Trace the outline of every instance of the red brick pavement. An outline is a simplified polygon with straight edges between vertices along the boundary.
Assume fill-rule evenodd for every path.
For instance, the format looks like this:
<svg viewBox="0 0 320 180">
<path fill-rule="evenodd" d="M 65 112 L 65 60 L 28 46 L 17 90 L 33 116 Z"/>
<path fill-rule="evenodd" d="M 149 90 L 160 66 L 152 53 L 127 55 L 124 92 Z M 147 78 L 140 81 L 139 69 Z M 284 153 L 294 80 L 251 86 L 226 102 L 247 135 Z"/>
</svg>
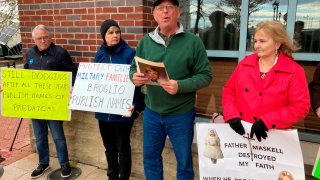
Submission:
<svg viewBox="0 0 320 180">
<path fill-rule="evenodd" d="M 15 140 L 13 146 L 12 145 L 14 138 L 18 128 L 20 122 L 20 118 L 12 118 L 4 117 L 0 116 L 0 164 L 4 166 L 5 166 L 23 158 L 30 154 L 34 153 L 33 152 L 30 145 L 30 137 L 29 124 L 30 120 L 28 119 L 23 119 L 22 121 Z M 1 158 L 5 159 L 3 162 Z M 10 151 L 11 146 L 12 146 L 12 150 Z"/>
</svg>

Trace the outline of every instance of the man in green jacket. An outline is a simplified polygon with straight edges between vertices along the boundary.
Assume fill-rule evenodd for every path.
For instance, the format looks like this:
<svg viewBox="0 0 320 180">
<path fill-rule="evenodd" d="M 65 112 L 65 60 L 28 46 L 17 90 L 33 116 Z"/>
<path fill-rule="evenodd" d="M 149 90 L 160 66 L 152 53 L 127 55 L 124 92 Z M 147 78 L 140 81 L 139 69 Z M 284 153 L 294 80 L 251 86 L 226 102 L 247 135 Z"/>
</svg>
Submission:
<svg viewBox="0 0 320 180">
<path fill-rule="evenodd" d="M 153 15 L 159 26 L 152 32 L 144 36 L 137 46 L 137 51 L 136 55 L 141 58 L 156 62 L 164 62 L 170 81 L 158 81 L 160 86 L 154 85 L 147 85 L 145 100 L 146 106 L 144 113 L 143 122 L 144 135 L 143 140 L 143 160 L 146 179 L 159 180 L 163 180 L 163 166 L 161 154 L 165 144 L 166 136 L 170 138 L 177 160 L 177 179 L 189 180 L 193 180 L 194 176 L 191 147 L 194 134 L 194 127 L 195 111 L 194 107 L 196 98 L 196 90 L 209 85 L 212 78 L 212 73 L 204 46 L 200 38 L 188 32 L 184 32 L 182 25 L 177 22 L 180 16 L 179 2 L 176 0 L 156 0 L 153 5 Z M 130 78 L 136 86 L 144 85 L 149 79 L 145 74 L 137 72 L 137 67 L 134 60 L 130 70 Z"/>
</svg>

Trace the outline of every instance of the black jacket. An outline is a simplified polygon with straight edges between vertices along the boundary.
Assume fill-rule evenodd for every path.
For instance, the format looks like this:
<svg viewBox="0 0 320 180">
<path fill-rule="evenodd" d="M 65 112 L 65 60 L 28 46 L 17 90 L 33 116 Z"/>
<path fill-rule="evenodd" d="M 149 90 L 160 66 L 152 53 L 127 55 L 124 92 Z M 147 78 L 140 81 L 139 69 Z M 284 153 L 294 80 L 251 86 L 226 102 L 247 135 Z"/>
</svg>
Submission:
<svg viewBox="0 0 320 180">
<path fill-rule="evenodd" d="M 26 55 L 26 63 L 24 66 L 25 69 L 43 70 L 62 71 L 68 71 L 72 72 L 72 81 L 74 82 L 77 70 L 76 66 L 73 62 L 69 54 L 66 50 L 61 47 L 56 45 L 52 42 L 51 44 L 48 49 L 47 49 L 43 51 L 39 51 L 36 45 L 27 50 Z"/>
<path fill-rule="evenodd" d="M 106 63 L 127 64 L 131 64 L 133 59 L 135 55 L 135 51 L 131 48 L 129 46 L 123 39 L 121 39 L 120 44 L 112 54 L 113 55 L 109 55 L 104 44 L 103 43 L 98 51 L 97 51 L 94 62 L 97 63 Z M 130 118 L 124 117 L 120 115 L 111 114 L 103 113 L 96 112 L 95 115 L 96 119 L 103 121 L 114 122 L 129 122 L 139 117 L 140 112 L 144 110 L 145 106 L 144 99 L 144 95 L 141 91 L 140 87 L 135 87 L 135 89 L 133 101 L 133 105 L 135 106 L 134 111 L 131 117 Z"/>
</svg>

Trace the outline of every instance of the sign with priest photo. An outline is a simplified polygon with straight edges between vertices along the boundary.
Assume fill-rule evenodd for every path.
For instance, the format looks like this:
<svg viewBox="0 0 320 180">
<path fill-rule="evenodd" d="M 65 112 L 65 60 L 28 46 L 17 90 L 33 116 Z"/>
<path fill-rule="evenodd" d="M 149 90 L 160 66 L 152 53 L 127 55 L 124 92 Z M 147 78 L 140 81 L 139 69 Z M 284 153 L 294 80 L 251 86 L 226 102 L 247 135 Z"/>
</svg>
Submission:
<svg viewBox="0 0 320 180">
<path fill-rule="evenodd" d="M 124 64 L 96 63 L 80 63 L 78 70 L 69 105 L 69 109 L 114 114 L 130 116 L 131 112 L 129 111 L 132 105 L 135 87 L 129 78 L 129 71 L 130 65 Z"/>
<path fill-rule="evenodd" d="M 242 136 L 236 133 L 228 124 L 208 123 L 198 123 L 196 124 L 199 165 L 199 175 L 201 180 L 241 180 L 280 180 L 284 179 L 297 180 L 303 180 L 305 179 L 303 159 L 299 140 L 297 130 L 269 130 L 267 133 L 268 137 L 260 142 L 255 137 L 251 138 L 249 137 L 251 125 L 252 124 L 242 121 L 246 134 Z"/>
</svg>

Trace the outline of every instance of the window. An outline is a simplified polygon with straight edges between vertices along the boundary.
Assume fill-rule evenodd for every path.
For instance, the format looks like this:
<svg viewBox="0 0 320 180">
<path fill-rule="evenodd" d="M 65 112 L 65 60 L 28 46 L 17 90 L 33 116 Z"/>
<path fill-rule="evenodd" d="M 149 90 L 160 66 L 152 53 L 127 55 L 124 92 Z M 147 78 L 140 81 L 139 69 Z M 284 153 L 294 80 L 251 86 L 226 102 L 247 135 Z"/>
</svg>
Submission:
<svg viewBox="0 0 320 180">
<path fill-rule="evenodd" d="M 187 30 L 196 34 L 202 39 L 207 49 L 208 57 L 214 57 L 237 58 L 240 60 L 246 55 L 252 53 L 252 33 L 257 23 L 264 20 L 278 20 L 285 24 L 288 32 L 290 36 L 295 38 L 295 43 L 299 48 L 299 52 L 292 54 L 296 60 L 303 61 L 319 61 L 320 45 L 320 16 L 318 12 L 320 7 L 320 0 L 241 0 L 180 0 L 182 11 L 181 18 L 181 22 Z"/>
<path fill-rule="evenodd" d="M 255 30 L 257 24 L 263 21 L 277 20 L 281 22 L 285 25 L 287 20 L 287 8 L 288 8 L 287 4 L 287 0 L 281 0 L 283 1 L 277 0 L 273 0 L 275 1 L 268 1 L 264 3 L 258 4 L 252 4 L 250 9 L 249 10 L 247 36 L 246 50 L 248 51 L 252 51 L 253 49 L 253 34 Z"/>
<path fill-rule="evenodd" d="M 299 48 L 299 52 L 312 53 L 320 53 L 320 16 L 319 14 L 320 2 L 315 0 L 313 1 L 298 0 L 297 7 L 296 20 L 294 26 L 294 35 L 295 43 L 297 44 Z"/>
<path fill-rule="evenodd" d="M 206 49 L 211 50 L 238 50 L 239 46 L 240 19 L 240 13 L 241 1 L 239 1 L 230 7 L 230 3 L 226 2 L 222 2 L 219 0 L 190 0 L 189 2 L 190 4 L 189 9 L 184 8 L 188 13 L 183 12 L 183 16 L 189 16 L 190 22 L 190 26 L 186 28 L 192 32 L 198 35 L 203 41 Z M 187 22 L 183 24 L 186 26 Z"/>
</svg>

